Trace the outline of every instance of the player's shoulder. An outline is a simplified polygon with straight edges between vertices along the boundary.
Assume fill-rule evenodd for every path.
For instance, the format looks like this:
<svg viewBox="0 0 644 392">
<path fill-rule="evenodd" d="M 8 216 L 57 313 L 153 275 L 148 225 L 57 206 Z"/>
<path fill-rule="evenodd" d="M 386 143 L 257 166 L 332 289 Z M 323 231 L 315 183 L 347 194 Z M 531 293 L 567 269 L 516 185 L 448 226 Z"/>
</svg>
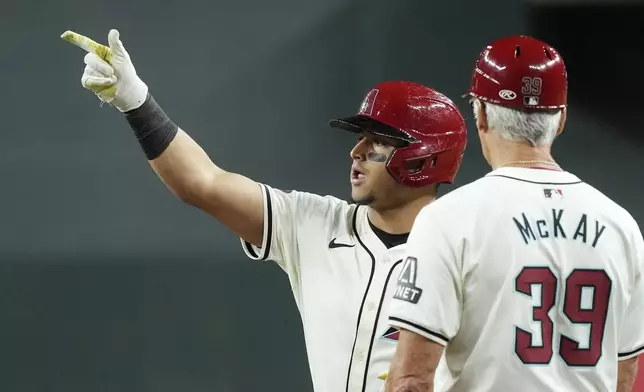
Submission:
<svg viewBox="0 0 644 392">
<path fill-rule="evenodd" d="M 303 190 L 293 190 L 276 188 L 265 184 L 261 184 L 269 195 L 272 203 L 286 204 L 299 215 L 313 217 L 317 216 L 332 220 L 339 216 L 343 216 L 349 214 L 355 207 L 346 201 L 337 197 L 327 194 L 320 194 Z"/>
</svg>

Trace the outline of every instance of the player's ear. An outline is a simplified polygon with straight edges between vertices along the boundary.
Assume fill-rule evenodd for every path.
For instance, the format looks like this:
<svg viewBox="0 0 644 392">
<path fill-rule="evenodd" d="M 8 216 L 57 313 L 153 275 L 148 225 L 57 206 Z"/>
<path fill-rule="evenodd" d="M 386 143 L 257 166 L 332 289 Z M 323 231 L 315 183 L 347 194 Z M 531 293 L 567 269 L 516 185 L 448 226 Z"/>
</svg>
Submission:
<svg viewBox="0 0 644 392">
<path fill-rule="evenodd" d="M 558 136 L 563 132 L 565 124 L 567 117 L 567 109 L 565 106 L 562 110 L 558 130 L 557 128 L 556 136 Z"/>
</svg>

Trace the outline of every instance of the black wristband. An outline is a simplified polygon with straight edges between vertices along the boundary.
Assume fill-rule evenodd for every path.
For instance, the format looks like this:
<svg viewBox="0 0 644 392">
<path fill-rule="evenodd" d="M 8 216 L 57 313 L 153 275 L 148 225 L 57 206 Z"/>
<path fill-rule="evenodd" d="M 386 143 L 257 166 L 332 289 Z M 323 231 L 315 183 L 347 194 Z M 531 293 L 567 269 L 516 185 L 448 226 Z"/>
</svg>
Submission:
<svg viewBox="0 0 644 392">
<path fill-rule="evenodd" d="M 166 114 L 152 96 L 148 93 L 145 101 L 139 108 L 125 112 L 125 116 L 132 129 L 148 160 L 153 160 L 163 153 L 175 137 L 178 131 L 178 127 Z"/>
</svg>

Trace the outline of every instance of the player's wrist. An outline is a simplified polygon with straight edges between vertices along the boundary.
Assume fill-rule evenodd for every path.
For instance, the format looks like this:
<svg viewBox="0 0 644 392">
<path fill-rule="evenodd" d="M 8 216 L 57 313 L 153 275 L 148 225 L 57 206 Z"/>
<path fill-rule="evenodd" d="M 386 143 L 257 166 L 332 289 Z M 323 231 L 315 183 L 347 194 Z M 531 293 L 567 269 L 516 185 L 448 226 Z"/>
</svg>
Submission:
<svg viewBox="0 0 644 392">
<path fill-rule="evenodd" d="M 124 112 L 124 114 L 148 160 L 152 160 L 156 158 L 165 151 L 176 135 L 178 131 L 178 127 L 169 117 L 146 89 L 146 95 L 141 105 L 134 109 Z"/>
<path fill-rule="evenodd" d="M 148 86 L 139 78 L 135 76 L 131 83 L 124 83 L 125 88 L 121 91 L 119 91 L 112 104 L 120 111 L 124 113 L 132 111 L 141 107 L 147 100 L 149 91 Z"/>
</svg>

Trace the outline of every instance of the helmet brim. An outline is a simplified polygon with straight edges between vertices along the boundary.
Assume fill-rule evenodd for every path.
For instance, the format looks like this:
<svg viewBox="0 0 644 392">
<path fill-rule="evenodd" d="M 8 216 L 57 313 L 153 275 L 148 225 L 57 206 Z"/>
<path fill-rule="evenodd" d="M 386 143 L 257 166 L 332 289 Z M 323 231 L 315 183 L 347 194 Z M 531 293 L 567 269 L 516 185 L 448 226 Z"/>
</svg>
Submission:
<svg viewBox="0 0 644 392">
<path fill-rule="evenodd" d="M 329 121 L 329 125 L 333 128 L 341 129 L 347 131 L 355 133 L 367 133 L 379 137 L 397 142 L 396 145 L 402 143 L 407 144 L 416 140 L 403 132 L 388 125 L 366 116 L 359 115 L 349 117 L 333 119 Z"/>
</svg>

